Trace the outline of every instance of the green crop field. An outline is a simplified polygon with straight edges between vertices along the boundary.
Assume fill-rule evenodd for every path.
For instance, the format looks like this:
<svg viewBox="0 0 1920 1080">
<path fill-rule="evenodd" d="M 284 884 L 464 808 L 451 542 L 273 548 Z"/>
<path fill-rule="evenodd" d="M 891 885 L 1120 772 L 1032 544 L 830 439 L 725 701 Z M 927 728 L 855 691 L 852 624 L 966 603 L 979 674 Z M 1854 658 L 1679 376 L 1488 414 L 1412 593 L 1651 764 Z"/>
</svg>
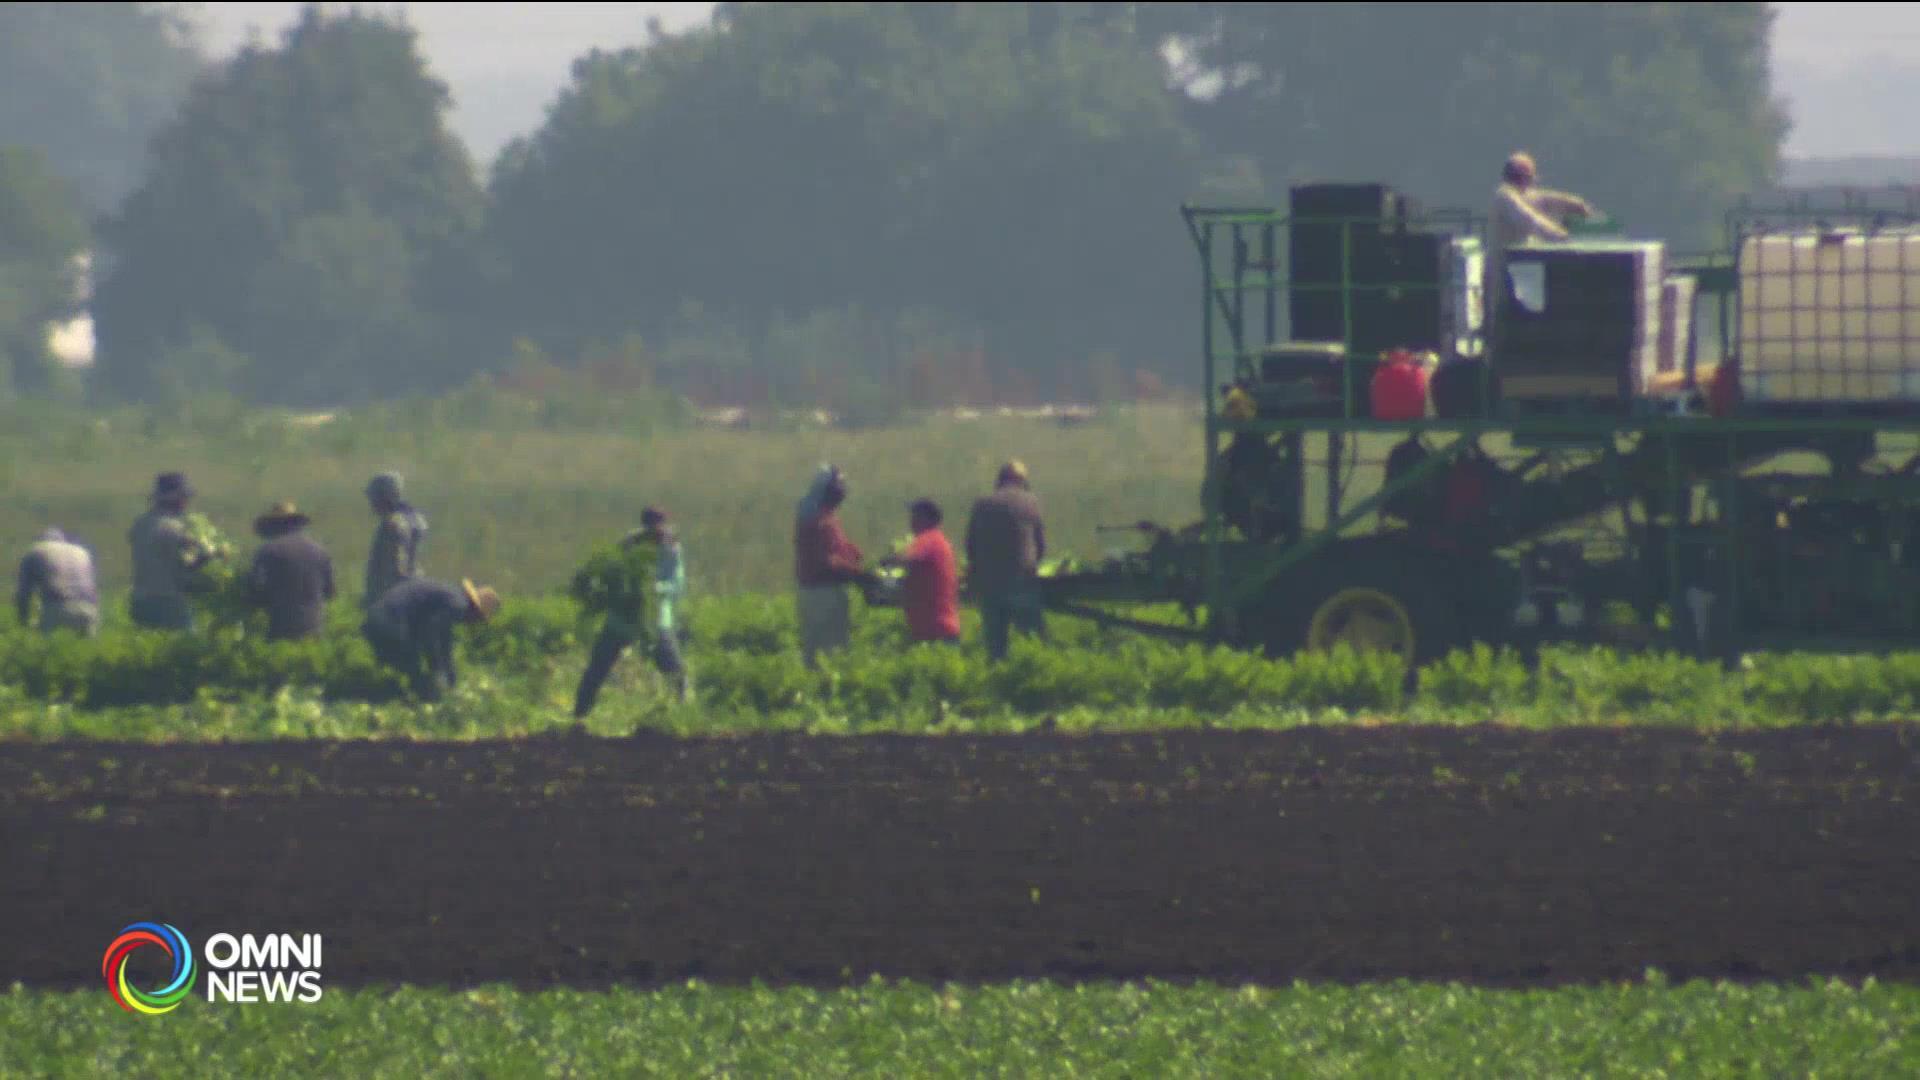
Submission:
<svg viewBox="0 0 1920 1080">
<path fill-rule="evenodd" d="M 314 1075 L 367 1077 L 684 1076 L 1090 1076 L 1261 1077 L 1286 1076 L 1895 1077 L 1920 1071 L 1920 989 L 1899 986 L 1664 984 L 1537 991 L 1506 991 L 1399 983 L 1349 988 L 1014 984 L 980 987 L 875 984 L 843 990 L 728 988 L 697 984 L 649 992 L 518 992 L 498 986 L 463 991 L 329 991 L 318 1005 L 241 1008 L 191 1000 L 163 1018 L 123 1014 L 102 992 L 14 992 L 0 998 L 0 1028 L 10 1032 L 8 1073 L 27 1076 Z"/>
<path fill-rule="evenodd" d="M 1421 670 L 1410 686 L 1393 658 L 1341 653 L 1272 660 L 1229 648 L 1171 644 L 1065 617 L 1052 622 L 1048 643 L 1018 640 L 1006 664 L 989 665 L 975 643 L 956 651 L 906 645 L 898 612 L 860 608 L 853 647 L 809 673 L 798 660 L 792 606 L 783 597 L 705 597 L 689 609 L 697 700 L 687 707 L 667 701 L 641 657 L 623 661 L 583 733 L 612 737 L 649 729 L 685 735 L 782 730 L 829 734 L 1018 732 L 1040 727 L 1076 730 L 1215 728 L 1280 729 L 1316 723 L 1495 724 L 1532 728 L 1650 725 L 1729 730 L 1847 722 L 1910 722 L 1920 717 L 1920 653 L 1873 656 L 1759 655 L 1737 672 L 1682 656 L 1548 649 L 1531 669 L 1514 653 L 1482 647 L 1453 654 Z M 0 737 L 180 740 L 373 737 L 498 738 L 572 729 L 572 695 L 594 624 L 582 622 L 570 599 L 549 597 L 516 601 L 496 622 L 463 632 L 461 682 L 443 703 L 421 705 L 402 699 L 394 676 L 373 661 L 349 604 L 336 604 L 326 636 L 296 645 L 216 634 L 171 636 L 111 625 L 92 641 L 22 629 L 0 630 Z M 978 641 L 977 620 L 970 611 L 962 623 L 969 643 Z"/>
</svg>

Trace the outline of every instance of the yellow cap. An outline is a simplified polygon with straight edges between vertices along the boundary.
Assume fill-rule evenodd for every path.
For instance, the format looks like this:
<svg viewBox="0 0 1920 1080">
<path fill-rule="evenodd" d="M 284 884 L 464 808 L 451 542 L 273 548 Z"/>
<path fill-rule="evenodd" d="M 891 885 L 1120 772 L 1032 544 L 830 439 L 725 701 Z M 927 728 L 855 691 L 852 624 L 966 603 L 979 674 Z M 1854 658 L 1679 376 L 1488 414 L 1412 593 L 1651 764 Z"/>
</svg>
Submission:
<svg viewBox="0 0 1920 1080">
<path fill-rule="evenodd" d="M 1255 419 L 1257 409 L 1252 397 L 1239 387 L 1235 387 L 1228 392 L 1222 411 L 1223 418 L 1238 422 Z"/>
</svg>

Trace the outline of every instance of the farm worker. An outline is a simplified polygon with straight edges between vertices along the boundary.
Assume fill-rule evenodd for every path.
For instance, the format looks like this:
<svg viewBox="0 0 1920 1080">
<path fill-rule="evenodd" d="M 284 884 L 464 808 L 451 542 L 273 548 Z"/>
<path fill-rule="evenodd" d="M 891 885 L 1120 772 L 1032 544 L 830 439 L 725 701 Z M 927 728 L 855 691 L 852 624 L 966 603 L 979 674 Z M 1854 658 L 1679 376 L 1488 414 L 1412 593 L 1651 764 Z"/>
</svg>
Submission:
<svg viewBox="0 0 1920 1080">
<path fill-rule="evenodd" d="M 803 662 L 812 670 L 820 653 L 845 648 L 851 641 L 851 617 L 848 584 L 875 584 L 878 578 L 862 565 L 864 556 L 845 534 L 837 513 L 847 494 L 844 474 L 829 463 L 820 467 L 808 492 L 797 506 L 794 537 L 798 619 Z"/>
<path fill-rule="evenodd" d="M 425 700 L 435 700 L 457 683 L 452 653 L 454 627 L 461 623 L 480 623 L 495 616 L 501 605 L 500 597 L 492 588 L 478 588 L 469 580 L 463 580 L 459 587 L 415 577 L 389 588 L 370 609 L 362 629 L 378 660 L 406 675 L 415 693 Z"/>
<path fill-rule="evenodd" d="M 905 570 L 901 600 L 910 640 L 916 643 L 927 642 L 957 643 L 960 637 L 958 572 L 954 552 L 942 530 L 943 512 L 934 501 L 922 497 L 909 506 L 910 526 L 915 538 L 902 553 L 882 560 L 883 565 L 901 565 Z"/>
<path fill-rule="evenodd" d="M 627 647 L 646 635 L 652 637 L 652 659 L 657 669 L 672 682 L 678 698 L 684 704 L 690 697 L 689 679 L 680 646 L 675 607 L 685 596 L 686 578 L 682 547 L 663 509 L 648 506 L 641 514 L 642 528 L 628 535 L 622 542 L 629 545 L 648 541 L 658 546 L 655 566 L 655 607 L 651 636 L 628 618 L 610 614 L 594 643 L 576 695 L 575 718 L 584 718 L 592 711 L 602 685 Z"/>
<path fill-rule="evenodd" d="M 1561 221 L 1596 216 L 1593 206 L 1578 195 L 1550 190 L 1537 185 L 1537 169 L 1533 158 L 1525 152 L 1516 152 L 1508 158 L 1502 170 L 1502 183 L 1497 188 L 1491 221 L 1493 248 L 1498 252 L 1536 240 L 1561 241 L 1570 235 Z"/>
<path fill-rule="evenodd" d="M 98 595 L 93 559 L 86 548 L 72 542 L 58 528 L 47 528 L 38 538 L 20 563 L 15 604 L 21 626 L 28 625 L 33 600 L 37 595 L 41 604 L 39 629 L 44 632 L 69 629 L 90 637 L 96 634 L 99 622 Z"/>
<path fill-rule="evenodd" d="M 269 640 L 290 640 L 319 634 L 325 624 L 325 604 L 335 596 L 332 561 L 325 549 L 305 532 L 311 519 L 289 502 L 278 503 L 255 521 L 255 532 L 265 541 L 255 554 L 247 579 L 250 596 L 269 611 Z"/>
<path fill-rule="evenodd" d="M 190 532 L 184 516 L 194 492 L 183 473 L 172 472 L 159 475 L 152 491 L 152 507 L 132 524 L 128 536 L 132 552 L 132 582 L 131 615 L 136 625 L 149 628 L 192 631 L 192 611 L 187 595 L 191 574 L 211 557 L 197 544 Z"/>
<path fill-rule="evenodd" d="M 966 535 L 969 580 L 980 608 L 989 658 L 997 661 L 1006 655 L 1010 628 L 1041 636 L 1045 633 L 1037 571 L 1046 549 L 1040 503 L 1030 490 L 1027 468 L 1018 461 L 1009 462 L 999 471 L 995 493 L 975 502 Z"/>
<path fill-rule="evenodd" d="M 378 522 L 369 553 L 362 606 L 369 609 L 386 590 L 397 583 L 420 575 L 419 550 L 428 530 L 426 518 L 402 497 L 402 477 L 398 473 L 386 472 L 372 478 L 365 492 Z"/>
<path fill-rule="evenodd" d="M 1580 196 L 1542 188 L 1536 183 L 1537 169 L 1533 158 L 1525 152 L 1516 152 L 1508 158 L 1502 170 L 1502 183 L 1497 187 L 1489 225 L 1489 242 L 1486 256 L 1487 290 L 1485 296 L 1489 310 L 1498 310 L 1497 298 L 1506 294 L 1502 275 L 1506 251 L 1537 241 L 1565 241 L 1569 234 L 1561 221 L 1596 216 L 1594 208 Z"/>
</svg>

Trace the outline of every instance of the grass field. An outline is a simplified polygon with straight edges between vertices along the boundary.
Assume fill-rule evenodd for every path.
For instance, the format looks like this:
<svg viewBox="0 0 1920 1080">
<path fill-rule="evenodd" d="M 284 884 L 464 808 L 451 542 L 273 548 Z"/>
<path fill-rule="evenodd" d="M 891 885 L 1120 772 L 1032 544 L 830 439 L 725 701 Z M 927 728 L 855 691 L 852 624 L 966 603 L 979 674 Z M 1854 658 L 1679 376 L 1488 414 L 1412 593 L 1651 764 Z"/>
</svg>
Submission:
<svg viewBox="0 0 1920 1080">
<path fill-rule="evenodd" d="M 843 514 L 853 538 L 875 558 L 906 531 L 906 503 L 928 495 L 948 509 L 950 535 L 958 535 L 972 500 L 990 490 L 997 466 L 1010 457 L 1026 461 L 1047 508 L 1050 543 L 1059 550 L 1097 556 L 1105 542 L 1095 524 L 1153 518 L 1181 524 L 1198 517 L 1202 437 L 1196 411 L 1168 406 L 1112 412 L 1080 426 L 991 415 L 972 420 L 939 419 L 860 434 L 797 425 L 778 431 L 712 430 L 636 421 L 634 429 L 459 425 L 393 410 L 308 426 L 263 413 L 242 413 L 188 427 L 126 415 L 50 419 L 0 437 L 0 480 L 10 495 L 0 513 L 0 533 L 21 549 L 48 523 L 67 529 L 94 546 L 106 588 L 126 585 L 126 528 L 143 509 L 155 472 L 185 470 L 201 493 L 196 506 L 250 548 L 252 519 L 274 501 L 291 498 L 315 517 L 314 533 L 335 556 L 343 586 L 356 592 L 373 524 L 361 491 L 371 474 L 396 468 L 432 525 L 424 560 L 432 576 L 473 576 L 519 591 L 557 589 L 590 549 L 637 526 L 641 506 L 655 502 L 670 509 L 686 545 L 693 587 L 710 593 L 790 588 L 792 510 L 823 460 L 845 468 L 852 492 Z"/>
<path fill-rule="evenodd" d="M 1289 1076 L 1894 1077 L 1920 1072 L 1920 989 L 1902 986 L 1665 984 L 1522 992 L 1399 983 L 1348 988 L 1015 984 L 976 988 L 875 983 L 849 990 L 687 987 L 649 992 L 518 992 L 497 986 L 466 991 L 329 991 L 317 1006 L 236 1006 L 191 1000 L 166 1017 L 121 1013 L 103 992 L 13 992 L 0 998 L 0 1029 L 8 1030 L 11 1075 L 470 1077 L 579 1076 L 1098 1076 L 1257 1077 Z"/>
</svg>

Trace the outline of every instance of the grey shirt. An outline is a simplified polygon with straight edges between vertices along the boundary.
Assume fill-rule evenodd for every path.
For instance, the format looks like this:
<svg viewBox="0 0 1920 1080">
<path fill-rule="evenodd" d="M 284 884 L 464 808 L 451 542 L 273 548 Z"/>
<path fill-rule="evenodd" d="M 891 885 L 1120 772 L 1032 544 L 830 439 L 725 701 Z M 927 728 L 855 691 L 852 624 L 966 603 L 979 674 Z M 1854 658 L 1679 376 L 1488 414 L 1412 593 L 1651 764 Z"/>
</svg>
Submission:
<svg viewBox="0 0 1920 1080">
<path fill-rule="evenodd" d="M 16 597 L 16 608 L 22 623 L 27 621 L 32 598 L 38 594 L 44 609 L 65 608 L 83 605 L 97 607 L 98 597 L 93 559 L 86 549 L 72 542 L 44 540 L 33 545 L 20 564 Z"/>
<path fill-rule="evenodd" d="M 136 520 L 128 532 L 132 552 L 133 596 L 159 599 L 185 599 L 188 591 L 190 563 L 196 547 L 182 515 L 154 508 Z"/>
</svg>

